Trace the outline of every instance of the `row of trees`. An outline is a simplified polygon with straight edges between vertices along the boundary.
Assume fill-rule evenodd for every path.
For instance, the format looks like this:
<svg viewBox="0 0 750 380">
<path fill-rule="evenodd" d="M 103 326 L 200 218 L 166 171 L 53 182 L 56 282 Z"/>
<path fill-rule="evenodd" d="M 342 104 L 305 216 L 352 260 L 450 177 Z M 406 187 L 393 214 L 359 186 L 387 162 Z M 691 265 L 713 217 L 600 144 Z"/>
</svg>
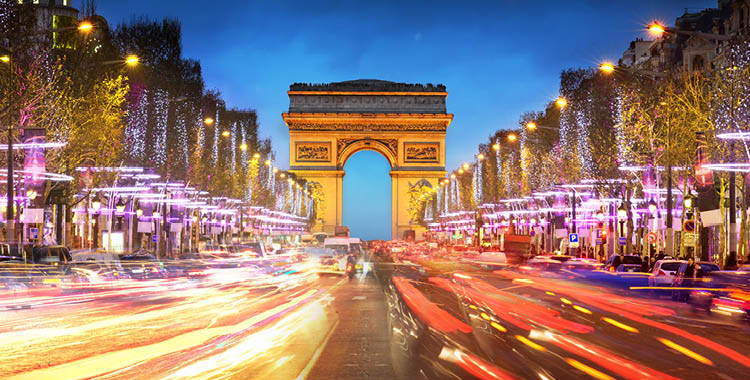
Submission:
<svg viewBox="0 0 750 380">
<path fill-rule="evenodd" d="M 0 119 L 15 129 L 10 138 L 20 142 L 24 130 L 30 128 L 45 129 L 47 141 L 64 142 L 65 147 L 46 151 L 46 171 L 74 176 L 75 180 L 68 184 L 48 182 L 45 197 L 61 191 L 69 206 L 73 206 L 82 188 L 111 184 L 114 178 L 112 172 L 100 171 L 85 186 L 79 179 L 77 167 L 140 166 L 151 168 L 166 181 L 182 181 L 214 195 L 242 199 L 254 205 L 306 215 L 312 212 L 306 184 L 280 177 L 274 167 L 271 140 L 259 137 L 257 114 L 253 109 L 229 109 L 218 91 L 206 89 L 198 60 L 182 58 L 180 22 L 173 19 L 158 21 L 138 17 L 111 30 L 103 18 L 96 15 L 93 1 L 87 1 L 81 18 L 93 24 L 93 29 L 87 32 L 77 31 L 78 20 L 72 17 L 45 17 L 34 4 L 18 4 L 13 0 L 0 0 L 0 54 L 12 53 L 10 62 L 0 62 Z M 127 65 L 123 59 L 131 54 L 138 57 L 138 65 Z M 56 30 L 40 30 L 41 25 L 52 25 Z M 0 165 L 7 166 L 6 157 L 1 157 Z M 20 156 L 14 161 L 24 162 Z"/>
<path fill-rule="evenodd" d="M 709 71 L 688 72 L 680 69 L 658 74 L 619 69 L 610 74 L 596 69 L 564 70 L 561 75 L 560 94 L 567 102 L 563 107 L 552 101 L 542 112 L 526 112 L 520 117 L 518 130 L 498 130 L 485 144 L 481 144 L 473 161 L 455 170 L 431 196 L 425 198 L 425 215 L 430 216 L 462 210 L 472 210 L 485 203 L 496 203 L 503 199 L 523 197 L 551 189 L 560 184 L 571 184 L 586 180 L 597 183 L 596 192 L 602 196 L 621 198 L 638 194 L 626 189 L 627 180 L 638 184 L 639 178 L 619 169 L 623 166 L 672 166 L 673 183 L 684 193 L 690 190 L 694 181 L 694 167 L 696 159 L 696 132 L 705 132 L 709 139 L 708 159 L 713 163 L 729 162 L 735 157 L 746 163 L 750 152 L 744 143 L 735 144 L 735 152 L 730 151 L 728 144 L 715 138 L 719 132 L 747 130 L 750 117 L 750 39 L 737 37 L 725 51 L 728 66 Z M 723 203 L 729 174 L 717 171 L 717 190 Z M 739 194 L 743 194 L 745 181 L 737 181 Z M 666 172 L 659 172 L 659 180 L 662 185 L 666 182 Z M 529 122 L 533 122 L 537 128 L 528 128 Z M 741 202 L 741 210 L 748 206 Z"/>
</svg>

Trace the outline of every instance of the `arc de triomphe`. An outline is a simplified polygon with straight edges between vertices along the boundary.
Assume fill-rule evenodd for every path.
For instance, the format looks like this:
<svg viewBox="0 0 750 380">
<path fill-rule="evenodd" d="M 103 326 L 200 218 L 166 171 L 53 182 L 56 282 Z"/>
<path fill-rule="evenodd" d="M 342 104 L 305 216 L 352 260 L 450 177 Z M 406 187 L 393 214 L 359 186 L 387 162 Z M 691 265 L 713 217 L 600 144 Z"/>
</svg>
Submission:
<svg viewBox="0 0 750 380">
<path fill-rule="evenodd" d="M 446 113 L 447 93 L 443 85 L 406 84 L 375 80 L 357 80 L 317 85 L 293 84 L 288 92 L 290 112 L 281 114 L 290 132 L 290 171 L 300 178 L 322 186 L 322 201 L 314 231 L 333 233 L 334 227 L 342 224 L 342 188 L 345 162 L 359 150 L 373 150 L 383 155 L 391 165 L 392 193 L 391 230 L 393 239 L 401 239 L 405 230 L 414 229 L 419 236 L 424 229 L 411 221 L 408 210 L 410 188 L 417 185 L 434 187 L 445 174 L 445 133 L 454 115 Z"/>
</svg>

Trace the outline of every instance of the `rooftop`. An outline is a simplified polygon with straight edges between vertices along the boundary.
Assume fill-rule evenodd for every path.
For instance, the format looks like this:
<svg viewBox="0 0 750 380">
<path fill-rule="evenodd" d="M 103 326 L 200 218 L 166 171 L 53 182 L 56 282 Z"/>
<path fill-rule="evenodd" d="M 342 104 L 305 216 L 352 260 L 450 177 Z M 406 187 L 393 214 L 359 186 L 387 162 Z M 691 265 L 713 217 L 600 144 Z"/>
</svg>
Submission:
<svg viewBox="0 0 750 380">
<path fill-rule="evenodd" d="M 313 84 L 307 83 L 295 83 L 290 86 L 290 91 L 333 91 L 366 92 L 446 92 L 446 87 L 441 84 L 434 85 L 430 83 L 424 84 L 411 84 L 372 79 L 359 79 L 354 80 L 339 82 Z"/>
</svg>

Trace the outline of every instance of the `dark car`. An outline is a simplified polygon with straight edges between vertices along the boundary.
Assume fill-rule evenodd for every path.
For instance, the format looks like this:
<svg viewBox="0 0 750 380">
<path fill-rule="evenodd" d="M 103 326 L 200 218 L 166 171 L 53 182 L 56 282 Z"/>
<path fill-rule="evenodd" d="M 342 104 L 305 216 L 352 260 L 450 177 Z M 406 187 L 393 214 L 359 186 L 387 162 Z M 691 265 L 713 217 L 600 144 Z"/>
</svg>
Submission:
<svg viewBox="0 0 750 380">
<path fill-rule="evenodd" d="M 689 263 L 682 263 L 676 273 L 673 279 L 672 286 L 679 289 L 674 289 L 672 292 L 672 299 L 675 300 L 688 302 L 691 294 L 691 290 L 685 288 L 705 288 L 707 283 L 712 279 L 707 274 L 720 270 L 720 268 L 717 264 L 709 262 L 695 262 L 696 271 L 695 277 L 685 276 L 685 273 Z"/>
<path fill-rule="evenodd" d="M 636 255 L 625 255 L 621 256 L 617 255 L 613 255 L 608 258 L 605 265 L 604 269 L 611 272 L 615 272 L 620 265 L 625 264 L 642 266 L 642 260 L 640 256 Z"/>
<path fill-rule="evenodd" d="M 28 244 L 18 243 L 0 243 L 0 256 L 8 258 L 5 261 L 13 260 L 11 261 L 21 261 L 25 263 L 33 263 L 32 252 L 32 246 Z"/>
<path fill-rule="evenodd" d="M 689 291 L 688 303 L 692 305 L 694 309 L 701 310 L 732 317 L 738 317 L 745 320 L 750 320 L 750 272 L 740 271 L 712 271 L 705 274 L 703 278 L 706 279 L 701 287 Z"/>
<path fill-rule="evenodd" d="M 163 279 L 168 278 L 168 273 L 162 262 L 159 261 L 154 255 L 146 253 L 135 253 L 131 254 L 124 254 L 119 257 L 121 266 L 131 279 Z"/>
<path fill-rule="evenodd" d="M 59 246 L 36 246 L 32 248 L 32 257 L 34 263 L 43 264 L 54 264 L 67 263 L 72 261 L 72 257 L 68 248 L 67 247 L 58 245 Z"/>
</svg>

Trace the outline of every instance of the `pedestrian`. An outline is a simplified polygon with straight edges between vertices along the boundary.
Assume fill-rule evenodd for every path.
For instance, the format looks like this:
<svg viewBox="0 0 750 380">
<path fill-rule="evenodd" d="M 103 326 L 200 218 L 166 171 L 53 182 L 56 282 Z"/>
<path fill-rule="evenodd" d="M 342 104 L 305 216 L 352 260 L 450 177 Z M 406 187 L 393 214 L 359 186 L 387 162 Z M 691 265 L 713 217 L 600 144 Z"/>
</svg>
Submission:
<svg viewBox="0 0 750 380">
<path fill-rule="evenodd" d="M 696 265 L 695 265 L 693 257 L 689 257 L 688 260 L 688 264 L 685 270 L 684 277 L 685 278 L 694 278 L 696 274 Z"/>
<path fill-rule="evenodd" d="M 652 272 L 655 265 L 656 260 L 655 257 L 651 256 L 649 262 L 649 267 L 648 272 Z"/>
<path fill-rule="evenodd" d="M 613 260 L 612 264 L 612 268 L 616 271 L 619 266 L 624 263 L 624 255 L 621 251 Z"/>
<path fill-rule="evenodd" d="M 644 254 L 641 266 L 641 272 L 647 273 L 649 270 L 650 265 L 648 256 L 645 256 Z"/>
</svg>

